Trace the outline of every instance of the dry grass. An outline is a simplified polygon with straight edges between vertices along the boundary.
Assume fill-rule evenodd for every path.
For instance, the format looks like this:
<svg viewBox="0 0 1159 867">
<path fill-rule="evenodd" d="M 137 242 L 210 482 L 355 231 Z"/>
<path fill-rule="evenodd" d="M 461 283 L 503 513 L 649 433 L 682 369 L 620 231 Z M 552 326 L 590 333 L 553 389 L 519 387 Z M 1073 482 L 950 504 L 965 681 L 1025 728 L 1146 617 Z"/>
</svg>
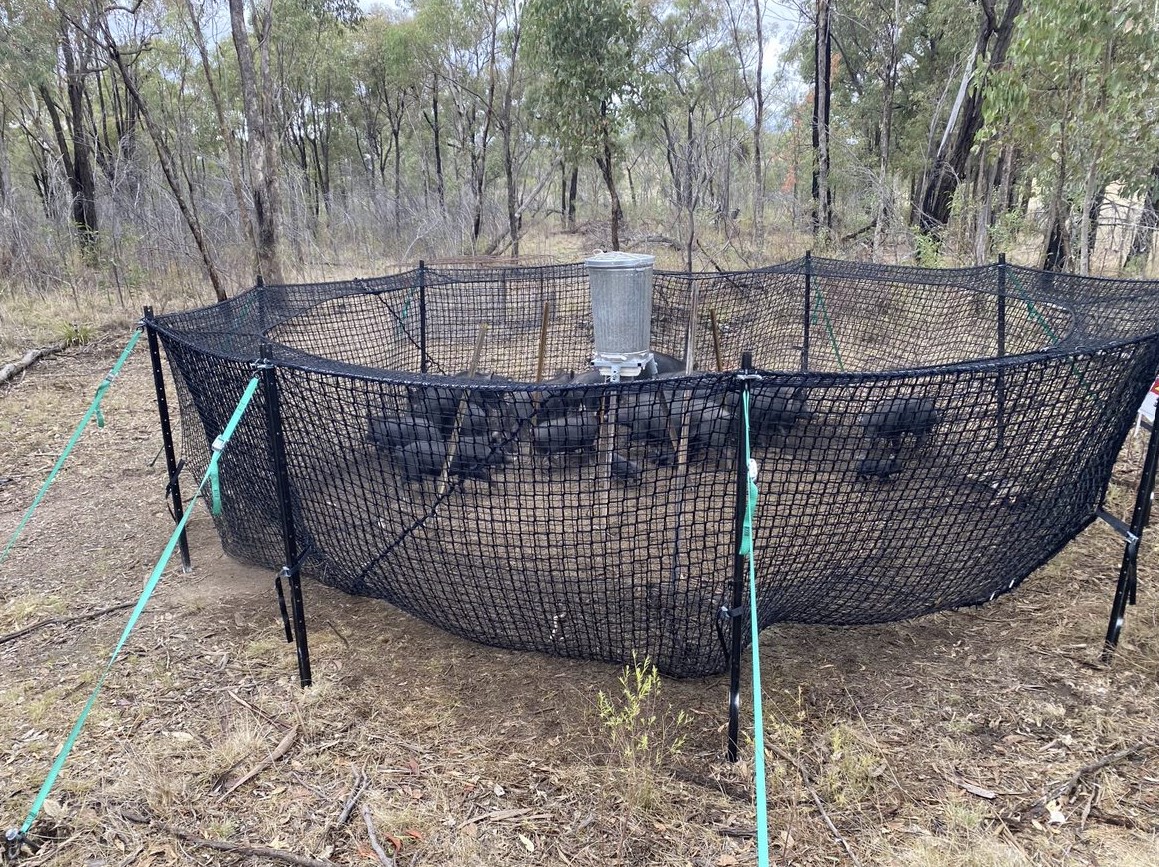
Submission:
<svg viewBox="0 0 1159 867">
<path fill-rule="evenodd" d="M 598 695 L 619 696 L 621 668 L 501 651 L 458 640 L 374 600 L 353 598 L 311 583 L 306 590 L 316 686 L 297 688 L 292 649 L 283 642 L 269 574 L 224 558 L 207 515 L 199 511 L 190 527 L 196 572 L 184 576 L 172 567 L 107 684 L 37 829 L 53 839 L 29 865 L 260 864 L 273 862 L 200 849 L 124 817 L 144 813 L 205 838 L 276 847 L 346 865 L 376 864 L 359 810 L 342 826 L 335 824 L 359 771 L 378 837 L 401 865 L 754 864 L 751 743 L 736 766 L 723 762 L 727 678 L 664 682 L 654 712 L 669 727 L 682 710 L 679 747 L 632 763 L 623 761 L 623 741 L 601 718 Z M 1139 606 L 1129 609 L 1123 647 L 1111 668 L 1097 660 L 1122 544 L 1108 529 L 1094 525 L 1019 590 L 983 608 L 862 629 L 777 627 L 762 640 L 767 737 L 785 757 L 769 753 L 769 798 L 774 864 L 821 865 L 854 863 L 826 826 L 798 769 L 804 769 L 833 823 L 861 864 L 990 867 L 1033 865 L 1146 865 L 1159 862 L 1159 753 L 1153 747 L 1090 775 L 1060 807 L 1063 823 L 1005 821 L 1086 764 L 1142 739 L 1159 740 L 1159 611 L 1152 594 L 1158 551 L 1149 537 L 1143 545 Z M 162 500 L 164 478 L 146 354 L 139 350 L 106 400 L 107 428 L 91 429 L 0 575 L 0 635 L 50 615 L 94 609 L 135 598 L 172 526 Z M 19 824 L 124 622 L 120 613 L 63 629 L 52 626 L 0 647 L 0 825 Z M 98 337 L 44 362 L 0 394 L 0 500 L 0 537 L 6 540 L 120 348 L 121 337 Z M 1142 455 L 1130 441 L 1114 477 L 1108 502 L 1121 514 L 1129 506 Z M 297 728 L 286 755 L 226 796 L 230 784 L 264 761 Z M 995 793 L 991 800 L 969 792 L 963 784 Z"/>
</svg>

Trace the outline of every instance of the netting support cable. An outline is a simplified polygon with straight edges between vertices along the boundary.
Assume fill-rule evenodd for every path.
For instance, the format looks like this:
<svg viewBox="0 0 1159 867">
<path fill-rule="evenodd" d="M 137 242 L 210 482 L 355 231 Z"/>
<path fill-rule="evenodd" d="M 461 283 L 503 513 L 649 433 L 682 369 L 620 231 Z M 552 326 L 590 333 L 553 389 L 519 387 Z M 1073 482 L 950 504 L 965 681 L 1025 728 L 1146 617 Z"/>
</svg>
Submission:
<svg viewBox="0 0 1159 867">
<path fill-rule="evenodd" d="M 96 418 L 98 427 L 104 427 L 105 423 L 100 407 L 105 395 L 117 377 L 136 345 L 141 333 L 139 328 L 134 330 L 126 346 L 104 379 L 98 387 L 90 404 L 36 495 L 0 554 L 0 564 L 5 561 L 14 547 L 20 536 L 60 472 L 64 464 L 92 419 Z"/>
<path fill-rule="evenodd" d="M 176 524 L 181 524 L 183 515 L 183 509 L 179 478 L 183 463 L 177 460 L 168 403 L 159 343 L 155 325 L 154 312 L 152 306 L 145 306 L 143 313 L 143 325 L 147 338 L 164 452 L 169 481 L 166 487 L 166 494 L 171 500 L 171 513 Z M 186 532 L 182 531 L 179 537 L 179 547 L 183 573 L 192 572 L 190 551 Z"/>
<path fill-rule="evenodd" d="M 997 357 L 1004 358 L 1006 354 L 1007 276 L 1007 266 L 1005 254 L 1001 252 L 998 256 L 997 271 L 998 295 L 997 300 Z M 997 373 L 996 392 L 997 418 L 997 449 L 1005 450 L 1005 366 L 1000 366 Z"/>
<path fill-rule="evenodd" d="M 5 834 L 6 854 L 11 861 L 18 857 L 29 832 L 51 792 L 57 778 L 78 739 L 83 726 L 96 701 L 111 670 L 161 579 L 163 573 L 177 547 L 179 538 L 193 513 L 193 509 L 209 480 L 211 473 L 215 472 L 221 456 L 258 387 L 258 380 L 255 376 L 249 382 L 222 433 L 213 444 L 212 452 L 206 472 L 188 505 L 183 511 L 181 521 L 174 530 L 146 583 L 136 604 L 131 612 L 119 639 L 98 678 L 72 729 L 60 749 L 21 827 L 17 830 L 10 830 Z"/>
<path fill-rule="evenodd" d="M 290 608 L 293 627 L 292 637 L 287 627 L 287 640 L 292 639 L 295 645 L 300 684 L 304 688 L 312 685 L 312 680 L 300 574 L 301 566 L 296 539 L 295 528 L 276 367 L 271 360 L 268 343 L 261 347 L 261 360 L 255 365 L 260 375 L 266 407 L 267 439 L 270 446 L 272 466 L 275 478 L 285 558 L 285 564 L 278 577 L 278 581 L 284 579 L 289 586 Z"/>
<path fill-rule="evenodd" d="M 1124 622 L 1126 606 L 1136 602 L 1138 554 L 1143 531 L 1149 521 L 1153 494 L 1159 462 L 1159 435 L 1153 427 L 1150 435 L 1142 472 L 1126 541 L 1102 655 L 1103 661 L 1109 661 L 1119 640 Z"/>
<path fill-rule="evenodd" d="M 811 251 L 806 251 L 804 259 L 804 310 L 802 323 L 803 327 L 803 338 L 801 356 L 801 371 L 806 373 L 809 369 L 809 360 L 812 312 L 812 256 Z"/>
</svg>

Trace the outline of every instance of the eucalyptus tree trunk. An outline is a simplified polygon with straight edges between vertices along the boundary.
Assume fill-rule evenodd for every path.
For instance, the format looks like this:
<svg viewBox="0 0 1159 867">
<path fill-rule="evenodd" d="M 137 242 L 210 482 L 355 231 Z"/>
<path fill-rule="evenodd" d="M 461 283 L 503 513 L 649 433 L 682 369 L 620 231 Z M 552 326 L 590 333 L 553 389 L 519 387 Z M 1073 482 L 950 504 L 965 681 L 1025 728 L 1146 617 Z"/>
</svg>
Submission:
<svg viewBox="0 0 1159 867">
<path fill-rule="evenodd" d="M 501 119 L 503 142 L 503 157 L 506 192 L 508 227 L 511 243 L 512 257 L 518 257 L 521 226 L 521 218 L 518 201 L 513 129 L 514 117 L 513 106 L 521 30 L 517 19 L 509 32 L 511 45 Z"/>
<path fill-rule="evenodd" d="M 985 73 L 976 75 L 966 88 L 950 119 L 922 189 L 917 217 L 919 228 L 926 234 L 940 233 L 949 220 L 954 194 L 960 181 L 966 176 L 966 167 L 978 133 L 983 125 L 984 92 L 987 73 L 1001 67 L 1004 63 L 1013 37 L 1015 20 L 1022 10 L 1023 0 L 1009 0 L 1002 19 L 997 18 L 993 0 L 979 0 L 983 14 L 975 44 L 973 56 L 981 59 L 990 51 Z"/>
<path fill-rule="evenodd" d="M 894 106 L 894 95 L 896 86 L 900 31 L 900 0 L 895 0 L 893 18 L 890 23 L 890 50 L 886 65 L 883 86 L 881 122 L 880 163 L 878 183 L 878 203 L 873 240 L 873 255 L 875 261 L 881 261 L 885 244 L 887 224 L 889 220 L 890 182 L 890 163 Z"/>
<path fill-rule="evenodd" d="M 612 142 L 605 126 L 602 138 L 602 153 L 596 155 L 596 162 L 602 174 L 610 199 L 610 242 L 613 250 L 620 250 L 620 227 L 623 217 L 622 208 L 615 181 L 615 172 Z M 601 116 L 606 116 L 607 107 L 605 103 L 601 108 Z M 573 174 L 573 192 L 575 178 Z M 574 203 L 574 193 L 571 201 Z"/>
<path fill-rule="evenodd" d="M 251 193 L 256 232 L 256 253 L 258 274 L 266 282 L 272 284 L 284 283 L 279 250 L 278 200 L 275 141 L 269 126 L 268 101 L 259 98 L 257 76 L 244 13 L 244 0 L 229 0 L 231 31 L 236 54 L 248 135 L 248 151 Z M 267 10 L 264 25 L 259 33 L 259 43 L 268 47 L 271 10 Z M 268 73 L 268 52 L 263 50 L 263 72 Z M 255 12 L 255 30 L 259 23 Z"/>
<path fill-rule="evenodd" d="M 432 115 L 426 119 L 432 131 L 433 145 L 433 152 L 436 176 L 436 189 L 441 213 L 445 213 L 446 209 L 445 194 L 445 187 L 442 156 L 441 133 L 439 114 L 439 76 L 436 70 L 432 77 Z"/>
<path fill-rule="evenodd" d="M 68 110 L 67 125 L 71 142 L 71 154 L 65 136 L 56 102 L 45 85 L 41 85 L 40 92 L 48 109 L 70 189 L 72 221 L 82 250 L 88 255 L 95 250 L 99 237 L 95 176 L 90 138 L 90 118 L 86 113 L 86 78 L 89 73 L 89 57 L 77 55 L 72 40 L 73 26 L 62 11 L 59 26 L 59 42 L 63 63 L 65 92 Z"/>
<path fill-rule="evenodd" d="M 762 145 L 764 114 L 764 89 L 763 85 L 764 43 L 762 26 L 763 6 L 764 0 L 753 0 L 755 19 L 755 32 L 757 47 L 757 57 L 754 94 L 753 163 L 754 182 L 753 203 L 753 226 L 754 238 L 759 240 L 763 234 L 764 225 L 765 181 L 762 151 Z"/>
<path fill-rule="evenodd" d="M 185 9 L 189 17 L 191 31 L 197 48 L 203 73 L 213 106 L 219 134 L 224 145 L 231 184 L 244 234 L 247 242 L 253 250 L 256 263 L 259 259 L 251 212 L 245 198 L 240 168 L 240 162 L 232 135 L 225 122 L 223 104 L 212 68 L 200 22 L 191 0 L 184 0 Z"/>
<path fill-rule="evenodd" d="M 1152 166 L 1150 173 L 1150 183 L 1144 198 L 1142 213 L 1124 264 L 1130 264 L 1134 259 L 1148 257 L 1152 249 L 1154 237 L 1159 226 L 1159 161 Z"/>
<path fill-rule="evenodd" d="M 187 176 L 185 190 L 181 186 L 178 162 L 168 144 L 165 131 L 153 116 L 143 98 L 123 54 L 106 21 L 101 23 L 106 52 L 119 73 L 129 95 L 135 104 L 155 147 L 160 167 L 180 212 L 194 241 L 207 272 L 217 300 L 224 301 L 227 297 L 225 287 L 215 264 L 192 200 L 193 185 Z"/>
<path fill-rule="evenodd" d="M 812 189 L 813 201 L 813 231 L 815 236 L 824 240 L 832 228 L 831 199 L 829 186 L 830 148 L 831 46 L 831 13 L 830 0 L 817 0 L 814 61 L 814 100 L 812 125 L 814 160 Z"/>
</svg>

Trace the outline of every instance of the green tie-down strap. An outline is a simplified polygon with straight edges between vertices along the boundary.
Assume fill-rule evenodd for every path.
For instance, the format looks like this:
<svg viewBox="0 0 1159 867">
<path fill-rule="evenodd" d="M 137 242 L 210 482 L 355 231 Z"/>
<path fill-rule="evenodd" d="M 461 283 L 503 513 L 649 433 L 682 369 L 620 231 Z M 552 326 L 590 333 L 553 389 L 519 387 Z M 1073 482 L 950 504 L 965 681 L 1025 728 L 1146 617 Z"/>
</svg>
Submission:
<svg viewBox="0 0 1159 867">
<path fill-rule="evenodd" d="M 221 436 L 217 439 L 205 474 L 168 541 L 143 590 L 116 644 L 75 724 L 58 753 L 19 832 L 21 836 L 26 835 L 38 815 L 71 751 L 112 667 L 160 580 L 163 572 L 175 550 L 179 539 L 193 513 L 194 508 L 211 475 L 216 475 L 218 463 L 222 452 L 227 445 L 259 385 L 259 378 L 251 379 Z"/>
<path fill-rule="evenodd" d="M 105 420 L 100 410 L 100 404 L 126 362 L 140 337 L 141 331 L 135 329 L 123 351 L 107 375 L 98 387 L 92 401 L 38 492 L 0 555 L 0 564 L 6 559 L 37 508 L 47 493 L 90 421 L 95 417 L 99 428 L 105 426 Z"/>
<path fill-rule="evenodd" d="M 758 867 L 769 867 L 769 846 L 763 723 L 763 709 L 759 651 L 759 631 L 753 536 L 753 521 L 758 498 L 757 476 L 758 464 L 751 456 L 749 394 L 746 386 L 743 397 L 745 442 L 744 453 L 747 476 L 746 504 L 739 550 L 739 555 L 748 557 L 748 567 L 752 661 L 753 712 L 754 718 L 754 764 L 757 843 L 756 849 Z"/>
</svg>

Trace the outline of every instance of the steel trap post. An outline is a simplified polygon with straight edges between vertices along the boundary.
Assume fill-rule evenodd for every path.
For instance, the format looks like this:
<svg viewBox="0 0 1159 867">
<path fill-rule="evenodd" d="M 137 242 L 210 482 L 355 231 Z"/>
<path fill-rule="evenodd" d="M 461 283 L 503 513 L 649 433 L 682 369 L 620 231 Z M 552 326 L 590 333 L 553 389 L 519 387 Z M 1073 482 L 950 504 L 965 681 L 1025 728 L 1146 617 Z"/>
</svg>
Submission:
<svg viewBox="0 0 1159 867">
<path fill-rule="evenodd" d="M 722 609 L 719 615 L 722 620 L 728 619 L 730 630 L 729 663 L 730 669 L 728 740 L 727 755 L 730 762 L 737 762 L 738 755 L 742 636 L 741 617 L 744 610 L 745 570 L 744 557 L 740 554 L 741 541 L 743 536 L 748 494 L 748 468 L 745 455 L 748 433 L 742 418 L 742 423 L 737 425 L 738 433 L 736 445 L 736 487 L 733 544 L 733 573 L 732 577 L 730 607 Z M 749 370 L 752 366 L 752 352 L 743 352 L 737 379 L 741 387 L 741 407 L 747 398 Z"/>
<path fill-rule="evenodd" d="M 804 258 L 804 290 L 802 328 L 801 372 L 809 372 L 809 361 L 811 330 L 812 306 L 812 274 L 813 268 L 811 251 L 806 251 Z"/>
<path fill-rule="evenodd" d="M 301 687 L 312 686 L 312 679 L 300 576 L 301 562 L 296 540 L 289 479 L 276 370 L 268 345 L 262 345 L 261 359 L 258 363 L 266 406 L 267 432 L 275 478 L 285 555 L 285 564 L 275 581 L 283 617 L 285 613 L 281 583 L 284 578 L 289 584 L 293 628 L 292 635 L 295 646 Z M 287 627 L 287 640 L 292 637 Z"/>
<path fill-rule="evenodd" d="M 998 257 L 997 270 L 998 293 L 997 302 L 997 355 L 1001 359 L 1006 357 L 1007 267 L 1005 253 L 1000 253 Z M 996 386 L 997 421 L 997 449 L 1005 450 L 1005 431 L 1006 425 L 1005 402 L 1005 365 L 998 370 Z"/>
<path fill-rule="evenodd" d="M 1103 662 L 1109 661 L 1118 643 L 1124 623 L 1126 606 L 1136 602 L 1138 554 L 1143 532 L 1149 520 L 1153 493 L 1159 464 L 1159 437 L 1156 426 L 1152 425 L 1145 458 L 1130 525 L 1125 527 L 1115 526 L 1122 523 L 1107 521 L 1125 537 L 1125 547 L 1102 655 Z"/>
<path fill-rule="evenodd" d="M 179 475 L 183 465 L 177 461 L 173 438 L 159 345 L 155 323 L 154 312 L 152 306 L 144 306 L 143 325 L 147 338 L 150 356 L 168 477 L 166 493 L 171 499 L 171 510 L 175 523 L 180 524 L 184 513 L 180 488 Z M 190 552 L 186 533 L 183 529 L 178 540 L 183 572 L 188 573 L 192 571 Z"/>
</svg>

